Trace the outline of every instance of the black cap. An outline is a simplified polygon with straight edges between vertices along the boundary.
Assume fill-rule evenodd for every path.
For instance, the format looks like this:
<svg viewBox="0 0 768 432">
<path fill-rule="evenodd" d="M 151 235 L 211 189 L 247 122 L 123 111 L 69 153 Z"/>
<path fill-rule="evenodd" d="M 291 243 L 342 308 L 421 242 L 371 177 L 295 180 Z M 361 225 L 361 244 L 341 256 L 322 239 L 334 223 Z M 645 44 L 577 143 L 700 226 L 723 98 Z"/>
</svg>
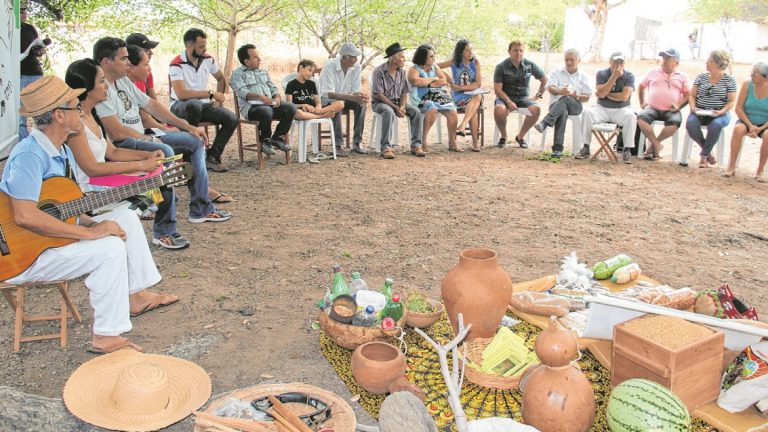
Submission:
<svg viewBox="0 0 768 432">
<path fill-rule="evenodd" d="M 150 39 L 143 34 L 139 33 L 131 33 L 126 39 L 126 44 L 131 45 L 136 45 L 144 49 L 154 49 L 160 42 L 148 40 Z"/>
<path fill-rule="evenodd" d="M 385 49 L 386 56 L 383 58 L 388 58 L 401 51 L 403 51 L 406 49 L 404 47 L 403 49 L 399 43 L 394 43 Z"/>
</svg>

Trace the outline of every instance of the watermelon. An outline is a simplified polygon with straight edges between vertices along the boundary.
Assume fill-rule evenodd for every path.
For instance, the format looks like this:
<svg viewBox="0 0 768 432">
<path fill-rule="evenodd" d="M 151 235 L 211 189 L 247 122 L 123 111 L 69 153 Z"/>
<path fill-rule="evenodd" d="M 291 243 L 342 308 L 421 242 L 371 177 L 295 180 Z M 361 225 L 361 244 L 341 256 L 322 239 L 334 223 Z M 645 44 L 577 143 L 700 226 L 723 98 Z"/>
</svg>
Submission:
<svg viewBox="0 0 768 432">
<path fill-rule="evenodd" d="M 607 409 L 607 419 L 611 432 L 686 432 L 690 430 L 691 420 L 687 408 L 679 398 L 669 389 L 657 383 L 642 379 L 631 379 L 621 383 L 615 387 L 610 396 Z"/>
</svg>

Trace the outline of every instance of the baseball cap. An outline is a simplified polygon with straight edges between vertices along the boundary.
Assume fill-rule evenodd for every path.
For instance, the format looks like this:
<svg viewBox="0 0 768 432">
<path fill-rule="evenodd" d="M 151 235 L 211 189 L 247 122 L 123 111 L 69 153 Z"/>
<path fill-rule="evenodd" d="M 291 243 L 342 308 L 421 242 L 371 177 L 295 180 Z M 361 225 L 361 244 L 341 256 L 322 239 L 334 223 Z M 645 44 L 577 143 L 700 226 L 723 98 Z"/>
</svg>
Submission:
<svg viewBox="0 0 768 432">
<path fill-rule="evenodd" d="M 345 42 L 347 43 L 342 44 L 341 49 L 340 47 L 339 54 L 342 56 L 360 56 L 362 53 L 354 44 L 350 42 Z"/>
<path fill-rule="evenodd" d="M 615 52 L 610 55 L 610 61 L 623 61 L 626 59 L 625 58 L 622 52 Z"/>
<path fill-rule="evenodd" d="M 680 60 L 680 54 L 677 50 L 673 48 L 669 48 L 668 50 L 662 51 L 658 53 L 659 56 L 668 57 L 673 57 L 677 59 L 678 60 Z"/>
<path fill-rule="evenodd" d="M 126 39 L 126 44 L 131 45 L 136 45 L 144 49 L 154 49 L 160 42 L 148 40 L 150 39 L 143 34 L 139 33 L 131 33 Z"/>
</svg>

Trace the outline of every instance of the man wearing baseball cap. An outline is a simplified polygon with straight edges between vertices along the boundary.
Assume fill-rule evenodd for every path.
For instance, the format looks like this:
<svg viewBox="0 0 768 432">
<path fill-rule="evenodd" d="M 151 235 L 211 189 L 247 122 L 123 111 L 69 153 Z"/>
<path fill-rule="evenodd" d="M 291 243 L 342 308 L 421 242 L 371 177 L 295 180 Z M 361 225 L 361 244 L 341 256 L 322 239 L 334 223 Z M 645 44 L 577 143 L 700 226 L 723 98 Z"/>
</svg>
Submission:
<svg viewBox="0 0 768 432">
<path fill-rule="evenodd" d="M 635 86 L 635 79 L 632 73 L 624 69 L 624 55 L 620 52 L 614 52 L 610 57 L 610 68 L 598 71 L 596 75 L 596 94 L 598 104 L 591 107 L 583 112 L 583 127 L 581 135 L 584 141 L 583 147 L 575 157 L 577 159 L 585 159 L 590 157 L 590 145 L 592 137 L 592 128 L 594 124 L 610 122 L 622 127 L 622 131 L 624 144 L 623 161 L 628 164 L 632 163 L 630 148 L 634 147 L 634 137 L 637 124 L 637 119 L 630 105 L 630 98 Z"/>
<path fill-rule="evenodd" d="M 336 101 L 343 101 L 345 110 L 354 112 L 354 122 L 353 151 L 360 154 L 368 153 L 361 146 L 366 108 L 370 98 L 361 91 L 361 67 L 358 62 L 358 58 L 362 53 L 353 43 L 348 42 L 341 45 L 338 57 L 330 60 L 325 64 L 320 75 L 320 90 L 322 106 L 326 106 Z M 343 111 L 336 114 L 333 119 L 335 137 L 337 145 L 337 156 L 347 156 L 342 147 L 342 126 L 341 122 Z"/>
<path fill-rule="evenodd" d="M 61 185 L 56 189 L 45 186 L 44 181 L 52 177 L 71 176 L 74 160 L 63 146 L 66 138 L 82 129 L 81 108 L 78 97 L 85 89 L 72 90 L 63 80 L 55 76 L 46 76 L 22 89 L 21 96 L 22 107 L 19 114 L 34 118 L 35 127 L 27 138 L 20 141 L 11 152 L 0 180 L 0 190 L 9 201 L 16 228 L 7 229 L 8 238 L 3 237 L 4 246 L 21 254 L 24 244 L 15 243 L 12 235 L 23 229 L 47 237 L 73 240 L 63 246 L 50 248 L 44 251 L 28 266 L 18 265 L 18 273 L 5 281 L 14 284 L 44 281 L 69 280 L 86 275 L 85 284 L 91 292 L 90 299 L 94 314 L 92 346 L 87 350 L 98 353 L 105 353 L 125 348 L 142 349 L 119 335 L 132 329 L 130 317 L 179 301 L 174 295 L 151 292 L 146 289 L 162 280 L 147 243 L 142 226 L 136 214 L 128 210 L 115 210 L 92 218 L 81 214 L 74 223 L 68 223 L 37 207 L 41 199 L 57 200 L 54 191 L 67 191 Z M 73 181 L 72 187 L 79 192 L 77 184 Z"/>
<path fill-rule="evenodd" d="M 135 45 L 140 47 L 146 52 L 150 62 L 153 54 L 153 49 L 158 46 L 159 42 L 150 40 L 147 36 L 141 33 L 131 33 L 125 40 L 127 45 Z M 154 81 L 151 69 L 146 80 L 133 80 L 134 84 L 144 93 L 151 98 L 157 100 L 157 97 L 154 86 Z"/>
<path fill-rule="evenodd" d="M 657 160 L 661 157 L 662 141 L 676 134 L 682 121 L 681 108 L 687 105 L 690 87 L 688 78 L 684 73 L 677 71 L 681 54 L 675 48 L 671 48 L 658 54 L 662 58 L 660 68 L 650 71 L 643 81 L 638 86 L 638 96 L 640 105 L 643 110 L 638 116 L 638 126 L 647 138 L 648 144 L 643 157 L 648 160 Z M 665 125 L 657 135 L 652 126 L 653 121 L 662 121 Z"/>
</svg>

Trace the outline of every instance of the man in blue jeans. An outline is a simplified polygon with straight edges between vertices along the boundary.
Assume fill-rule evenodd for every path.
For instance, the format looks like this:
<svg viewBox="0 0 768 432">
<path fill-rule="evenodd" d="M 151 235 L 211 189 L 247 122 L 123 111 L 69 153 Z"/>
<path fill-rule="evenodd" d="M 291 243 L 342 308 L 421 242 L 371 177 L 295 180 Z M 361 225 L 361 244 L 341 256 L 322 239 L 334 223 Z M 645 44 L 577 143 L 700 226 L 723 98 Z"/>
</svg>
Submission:
<svg viewBox="0 0 768 432">
<path fill-rule="evenodd" d="M 208 197 L 208 177 L 205 163 L 204 140 L 198 129 L 182 119 L 175 116 L 164 106 L 142 93 L 127 77 L 129 63 L 127 46 L 123 40 L 111 37 L 104 37 L 94 44 L 94 60 L 103 68 L 108 84 L 107 99 L 96 106 L 96 110 L 108 135 L 116 146 L 147 151 L 161 149 L 166 153 L 182 153 L 185 159 L 191 163 L 193 170 L 193 179 L 188 185 L 190 197 L 189 222 L 194 223 L 227 221 L 231 216 L 229 212 L 216 209 Z M 176 232 L 175 211 L 175 202 L 171 202 L 169 212 L 158 212 L 155 222 L 153 243 L 166 248 L 175 249 L 185 247 L 189 243 Z M 144 136 L 144 126 L 139 113 L 140 108 L 162 122 L 178 127 L 180 131 L 167 133 L 158 138 L 163 144 L 155 143 L 153 137 Z M 145 55 L 141 50 L 135 50 Z"/>
</svg>

